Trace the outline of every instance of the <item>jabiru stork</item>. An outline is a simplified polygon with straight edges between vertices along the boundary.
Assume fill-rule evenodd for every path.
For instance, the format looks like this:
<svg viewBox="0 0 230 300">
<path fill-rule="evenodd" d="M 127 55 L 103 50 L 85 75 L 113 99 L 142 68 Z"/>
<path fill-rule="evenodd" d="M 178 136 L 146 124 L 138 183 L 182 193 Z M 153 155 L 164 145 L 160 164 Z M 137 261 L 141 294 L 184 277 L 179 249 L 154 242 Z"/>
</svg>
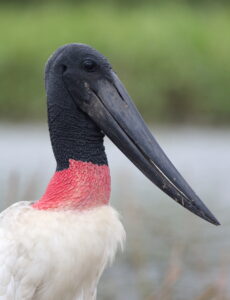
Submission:
<svg viewBox="0 0 230 300">
<path fill-rule="evenodd" d="M 20 202 L 11 206 L 1 213 L 0 218 L 0 300 L 89 300 L 96 299 L 97 284 L 104 269 L 113 259 L 118 247 L 123 245 L 125 233 L 117 212 L 109 205 L 110 191 L 110 177 L 108 164 L 102 139 L 106 134 L 114 143 L 141 171 L 148 178 L 167 194 L 180 204 L 195 214 L 211 223 L 218 225 L 218 221 L 193 191 L 167 157 L 154 138 L 136 108 L 127 92 L 106 58 L 94 49 L 84 44 L 68 44 L 58 49 L 49 59 L 45 71 L 45 84 L 47 96 L 49 130 L 53 151 L 58 166 L 42 198 L 35 202 Z"/>
</svg>

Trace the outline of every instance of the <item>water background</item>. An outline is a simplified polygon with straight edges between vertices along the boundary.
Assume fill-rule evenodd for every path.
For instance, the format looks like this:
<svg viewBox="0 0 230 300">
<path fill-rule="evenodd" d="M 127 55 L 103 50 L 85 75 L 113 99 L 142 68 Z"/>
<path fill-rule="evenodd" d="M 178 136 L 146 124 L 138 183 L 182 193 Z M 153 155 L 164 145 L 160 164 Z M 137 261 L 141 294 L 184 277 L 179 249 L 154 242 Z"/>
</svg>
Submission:
<svg viewBox="0 0 230 300">
<path fill-rule="evenodd" d="M 105 141 L 112 177 L 112 205 L 120 212 L 127 234 L 126 248 L 124 254 L 119 254 L 113 266 L 104 273 L 99 286 L 99 299 L 137 300 L 142 299 L 173 299 L 177 300 L 206 299 L 198 297 L 214 286 L 223 293 L 229 293 L 230 273 L 230 200 L 229 192 L 230 186 L 229 174 L 230 168 L 230 128 L 204 128 L 188 126 L 157 127 L 152 126 L 154 134 L 158 141 L 169 157 L 200 197 L 221 222 L 222 226 L 216 227 L 200 219 L 188 212 L 170 199 L 145 178 L 109 140 Z M 14 201 L 38 199 L 42 194 L 55 169 L 55 163 L 50 145 L 47 127 L 42 124 L 0 124 L 0 208 L 2 209 Z"/>
</svg>

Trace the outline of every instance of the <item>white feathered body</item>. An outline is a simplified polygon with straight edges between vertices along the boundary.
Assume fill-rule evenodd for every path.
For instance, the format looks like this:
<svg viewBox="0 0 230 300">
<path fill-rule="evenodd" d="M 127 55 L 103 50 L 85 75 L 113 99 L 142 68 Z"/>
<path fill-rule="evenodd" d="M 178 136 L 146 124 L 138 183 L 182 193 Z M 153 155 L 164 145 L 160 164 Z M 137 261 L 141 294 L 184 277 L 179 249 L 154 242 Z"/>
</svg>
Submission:
<svg viewBox="0 0 230 300">
<path fill-rule="evenodd" d="M 20 202 L 13 205 L 1 213 L 0 218 L 0 300 L 91 300 L 96 299 L 96 290 L 98 281 L 107 263 L 111 262 L 119 245 L 122 246 L 125 236 L 124 230 L 117 213 L 110 205 L 104 205 L 82 211 L 73 210 L 65 211 L 53 211 L 37 210 L 32 207 L 30 202 Z"/>
</svg>

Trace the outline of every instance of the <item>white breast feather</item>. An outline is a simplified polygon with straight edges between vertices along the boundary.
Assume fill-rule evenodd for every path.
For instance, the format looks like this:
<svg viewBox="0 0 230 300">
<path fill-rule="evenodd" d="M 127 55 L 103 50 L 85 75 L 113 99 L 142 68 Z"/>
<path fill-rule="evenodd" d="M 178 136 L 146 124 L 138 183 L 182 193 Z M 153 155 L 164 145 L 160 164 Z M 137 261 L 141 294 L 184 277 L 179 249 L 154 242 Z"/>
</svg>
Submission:
<svg viewBox="0 0 230 300">
<path fill-rule="evenodd" d="M 83 211 L 48 211 L 36 210 L 31 207 L 29 202 L 20 202 L 11 206 L 0 214 L 0 300 L 91 300 L 96 299 L 96 289 L 98 281 L 107 263 L 112 261 L 119 245 L 122 247 L 125 237 L 125 233 L 116 211 L 111 207 L 106 205 Z"/>
</svg>

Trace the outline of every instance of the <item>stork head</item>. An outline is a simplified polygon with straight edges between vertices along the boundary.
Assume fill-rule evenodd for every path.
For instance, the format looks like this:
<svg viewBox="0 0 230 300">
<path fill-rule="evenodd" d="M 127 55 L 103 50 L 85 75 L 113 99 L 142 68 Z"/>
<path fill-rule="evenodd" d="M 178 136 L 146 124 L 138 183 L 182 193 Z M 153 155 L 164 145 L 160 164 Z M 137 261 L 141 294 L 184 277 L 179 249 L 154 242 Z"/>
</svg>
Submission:
<svg viewBox="0 0 230 300">
<path fill-rule="evenodd" d="M 145 175 L 163 191 L 180 204 L 195 214 L 215 225 L 220 224 L 195 193 L 169 160 L 151 133 L 138 111 L 123 85 L 113 70 L 107 59 L 101 54 L 87 45 L 79 44 L 69 44 L 58 49 L 49 60 L 46 69 L 46 86 L 49 105 L 54 104 L 62 108 L 70 107 L 73 112 L 79 110 L 83 112 L 99 131 L 107 135 L 114 143 L 136 166 Z M 55 90 L 56 96 L 49 97 Z"/>
</svg>

